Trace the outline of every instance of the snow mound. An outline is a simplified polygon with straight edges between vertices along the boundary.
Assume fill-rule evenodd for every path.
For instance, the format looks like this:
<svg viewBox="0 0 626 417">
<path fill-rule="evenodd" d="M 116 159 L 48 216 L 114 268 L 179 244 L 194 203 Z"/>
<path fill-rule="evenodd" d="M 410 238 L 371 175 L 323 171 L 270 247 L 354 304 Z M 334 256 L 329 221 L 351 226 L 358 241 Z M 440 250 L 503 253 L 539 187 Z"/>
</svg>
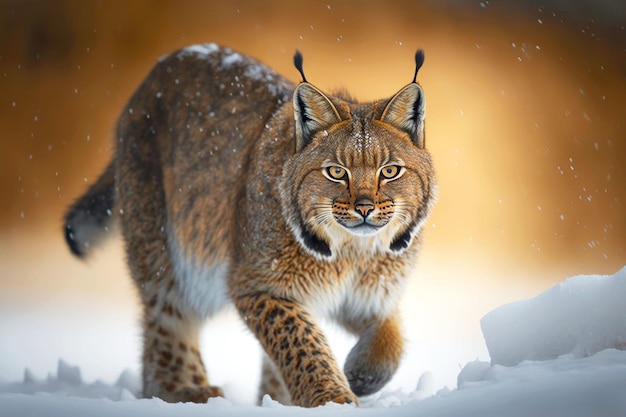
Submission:
<svg viewBox="0 0 626 417">
<path fill-rule="evenodd" d="M 604 349 L 626 350 L 626 266 L 612 276 L 603 276 L 593 275 L 572 277 L 537 296 L 529 300 L 519 301 L 504 305 L 492 311 L 482 318 L 481 326 L 491 359 L 491 363 L 506 366 L 513 366 L 525 360 L 541 360 L 554 359 L 566 354 L 572 354 L 576 357 L 580 358 L 592 355 Z"/>
<path fill-rule="evenodd" d="M 137 398 L 137 394 L 141 391 L 141 382 L 139 376 L 128 370 L 122 372 L 115 385 L 107 384 L 101 381 L 87 384 L 82 381 L 81 374 L 79 367 L 70 365 L 62 359 L 58 362 L 56 377 L 50 373 L 45 380 L 38 380 L 34 374 L 26 367 L 23 381 L 0 386 L 0 393 L 14 393 L 34 395 L 40 395 L 44 393 L 49 395 L 104 399 L 116 401 L 133 400 Z"/>
<path fill-rule="evenodd" d="M 607 349 L 585 358 L 578 358 L 571 354 L 556 359 L 544 361 L 524 361 L 516 366 L 509 367 L 477 361 L 469 363 L 459 375 L 459 389 L 451 393 L 448 401 L 455 401 L 463 405 L 458 415 L 469 416 L 490 416 L 495 415 L 511 417 L 516 416 L 626 416 L 626 398 L 623 394 L 623 388 L 626 384 L 626 351 Z"/>
</svg>

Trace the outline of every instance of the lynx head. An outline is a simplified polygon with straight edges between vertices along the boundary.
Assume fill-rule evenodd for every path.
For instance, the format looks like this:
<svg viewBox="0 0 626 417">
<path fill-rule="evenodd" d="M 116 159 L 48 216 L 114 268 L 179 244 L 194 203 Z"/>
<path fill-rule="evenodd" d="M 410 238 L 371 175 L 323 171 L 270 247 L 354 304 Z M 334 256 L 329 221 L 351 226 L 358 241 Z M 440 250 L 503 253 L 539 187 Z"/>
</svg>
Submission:
<svg viewBox="0 0 626 417">
<path fill-rule="evenodd" d="M 281 187 L 282 208 L 292 231 L 303 247 L 318 258 L 331 259 L 345 248 L 360 248 L 371 253 L 389 252 L 399 254 L 406 250 L 422 227 L 430 211 L 436 189 L 434 172 L 430 156 L 425 147 L 424 127 L 425 105 L 423 90 L 414 80 L 389 99 L 360 105 L 347 99 L 328 96 L 307 81 L 302 70 L 302 56 L 296 52 L 295 63 L 303 79 L 292 94 L 295 123 L 295 153 L 284 166 Z M 416 75 L 423 62 L 423 52 L 416 53 Z"/>
</svg>

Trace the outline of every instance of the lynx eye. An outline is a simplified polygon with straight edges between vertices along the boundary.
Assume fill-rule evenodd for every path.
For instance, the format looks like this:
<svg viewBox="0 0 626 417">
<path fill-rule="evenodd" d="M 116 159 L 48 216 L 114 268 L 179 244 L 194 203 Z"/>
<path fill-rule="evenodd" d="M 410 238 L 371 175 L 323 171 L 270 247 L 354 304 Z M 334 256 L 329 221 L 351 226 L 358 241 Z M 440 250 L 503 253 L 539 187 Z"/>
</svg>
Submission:
<svg viewBox="0 0 626 417">
<path fill-rule="evenodd" d="M 348 179 L 347 178 L 347 171 L 345 168 L 338 166 L 331 166 L 326 168 L 326 173 L 329 178 L 330 179 L 339 181 Z"/>
<path fill-rule="evenodd" d="M 388 165 L 390 166 L 386 166 L 381 169 L 381 176 L 385 179 L 392 179 L 396 177 L 400 174 L 402 168 L 396 165 Z"/>
</svg>

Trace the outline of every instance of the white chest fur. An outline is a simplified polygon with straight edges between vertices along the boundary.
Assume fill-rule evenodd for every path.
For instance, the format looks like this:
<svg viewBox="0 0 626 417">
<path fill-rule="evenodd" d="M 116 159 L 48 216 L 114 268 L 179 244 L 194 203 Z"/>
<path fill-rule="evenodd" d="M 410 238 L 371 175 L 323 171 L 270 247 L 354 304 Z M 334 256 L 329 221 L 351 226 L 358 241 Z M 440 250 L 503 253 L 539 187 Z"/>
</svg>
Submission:
<svg viewBox="0 0 626 417">
<path fill-rule="evenodd" d="M 308 297 L 304 302 L 311 310 L 317 316 L 329 319 L 349 322 L 366 320 L 373 317 L 385 317 L 391 314 L 398 306 L 405 283 L 404 277 L 387 277 L 382 275 L 372 278 L 353 271 L 348 271 L 336 281 L 334 286 L 323 286 L 315 287 L 309 292 Z"/>
</svg>

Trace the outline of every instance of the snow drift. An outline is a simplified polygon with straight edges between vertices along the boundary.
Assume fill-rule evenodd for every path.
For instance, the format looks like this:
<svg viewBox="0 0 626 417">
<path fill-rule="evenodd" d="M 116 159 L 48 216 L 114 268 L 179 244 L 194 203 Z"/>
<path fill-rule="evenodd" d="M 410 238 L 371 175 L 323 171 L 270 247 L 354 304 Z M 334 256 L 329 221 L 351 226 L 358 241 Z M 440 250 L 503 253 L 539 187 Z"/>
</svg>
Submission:
<svg viewBox="0 0 626 417">
<path fill-rule="evenodd" d="M 481 321 L 481 325 L 491 359 L 491 363 L 507 366 L 513 366 L 525 360 L 541 360 L 554 359 L 562 355 L 571 353 L 576 357 L 586 357 L 605 349 L 612 348 L 626 350 L 626 266 L 612 276 L 578 276 L 570 278 L 530 300 L 520 301 L 504 305 L 487 314 Z"/>
</svg>

